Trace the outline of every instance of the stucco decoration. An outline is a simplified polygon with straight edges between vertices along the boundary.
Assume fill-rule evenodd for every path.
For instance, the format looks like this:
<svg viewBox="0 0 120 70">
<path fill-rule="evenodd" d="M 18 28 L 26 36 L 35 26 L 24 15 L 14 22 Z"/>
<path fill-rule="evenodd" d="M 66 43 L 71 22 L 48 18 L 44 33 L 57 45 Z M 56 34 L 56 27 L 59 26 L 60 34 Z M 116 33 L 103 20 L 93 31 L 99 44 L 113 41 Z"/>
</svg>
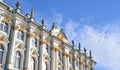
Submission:
<svg viewBox="0 0 120 70">
<path fill-rule="evenodd" d="M 11 18 L 7 16 L 3 16 L 3 21 L 8 22 L 6 23 L 10 23 L 11 19 Z"/>
<path fill-rule="evenodd" d="M 20 27 L 18 25 L 14 25 L 13 28 L 15 30 L 16 30 Z"/>
<path fill-rule="evenodd" d="M 33 37 L 33 34 L 32 33 L 28 33 L 27 36 L 29 38 Z"/>
<path fill-rule="evenodd" d="M 49 60 L 49 56 L 47 56 L 46 55 L 45 60 Z"/>
<path fill-rule="evenodd" d="M 33 50 L 32 55 L 37 55 L 37 53 L 38 52 L 34 51 Z"/>
<path fill-rule="evenodd" d="M 24 25 L 20 25 L 20 30 L 24 31 L 26 29 Z"/>
<path fill-rule="evenodd" d="M 0 41 L 5 42 L 3 43 L 7 42 L 7 40 L 4 36 L 0 36 Z"/>
<path fill-rule="evenodd" d="M 38 37 L 38 33 L 36 32 L 34 32 L 34 37 L 37 38 Z"/>
<path fill-rule="evenodd" d="M 23 45 L 21 44 L 20 43 L 17 47 L 17 48 L 22 50 L 23 49 Z"/>
</svg>

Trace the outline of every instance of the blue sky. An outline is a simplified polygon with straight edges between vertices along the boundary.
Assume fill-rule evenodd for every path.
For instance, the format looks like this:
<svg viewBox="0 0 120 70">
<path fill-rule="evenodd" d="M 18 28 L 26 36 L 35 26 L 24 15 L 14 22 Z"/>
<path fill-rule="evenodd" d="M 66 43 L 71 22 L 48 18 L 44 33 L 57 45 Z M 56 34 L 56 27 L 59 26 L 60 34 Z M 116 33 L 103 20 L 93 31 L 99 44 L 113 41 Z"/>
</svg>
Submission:
<svg viewBox="0 0 120 70">
<path fill-rule="evenodd" d="M 47 29 L 50 29 L 52 25 L 52 24 L 54 21 L 56 25 L 64 30 L 69 40 L 69 42 L 73 39 L 75 40 L 76 46 L 77 46 L 79 42 L 81 42 L 82 48 L 87 48 L 88 50 L 92 49 L 94 59 L 97 63 L 96 67 L 95 65 L 95 70 L 119 70 L 120 68 L 120 53 L 119 55 L 120 47 L 120 24 L 120 0 L 18 0 L 21 4 L 21 11 L 23 14 L 30 13 L 31 8 L 34 8 L 35 12 L 35 22 L 36 20 L 39 24 L 42 18 L 44 18 L 46 23 Z M 4 0 L 7 4 L 15 8 L 15 4 L 17 0 Z"/>
</svg>

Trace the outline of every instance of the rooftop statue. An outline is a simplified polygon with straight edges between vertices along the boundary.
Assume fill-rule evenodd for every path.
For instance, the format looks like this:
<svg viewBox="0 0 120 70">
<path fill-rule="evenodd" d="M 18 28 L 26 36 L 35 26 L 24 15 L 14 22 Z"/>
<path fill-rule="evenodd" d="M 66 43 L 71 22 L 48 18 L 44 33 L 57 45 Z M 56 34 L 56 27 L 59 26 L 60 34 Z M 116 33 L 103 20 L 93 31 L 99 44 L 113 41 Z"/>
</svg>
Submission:
<svg viewBox="0 0 120 70">
<path fill-rule="evenodd" d="M 17 9 L 20 9 L 20 2 L 18 0 L 16 4 Z"/>
<path fill-rule="evenodd" d="M 41 20 L 42 26 L 44 26 L 45 25 L 44 20 L 44 19 Z"/>
<path fill-rule="evenodd" d="M 32 7 L 31 14 L 31 18 L 33 18 L 34 14 L 34 9 Z"/>
</svg>

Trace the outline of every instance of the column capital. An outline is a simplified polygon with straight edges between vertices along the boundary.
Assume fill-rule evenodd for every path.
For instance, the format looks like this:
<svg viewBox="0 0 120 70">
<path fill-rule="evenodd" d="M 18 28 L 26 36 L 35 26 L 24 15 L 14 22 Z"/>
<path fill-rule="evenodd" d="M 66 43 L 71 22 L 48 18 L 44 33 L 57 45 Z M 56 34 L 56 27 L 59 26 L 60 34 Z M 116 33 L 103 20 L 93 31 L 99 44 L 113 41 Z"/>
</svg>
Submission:
<svg viewBox="0 0 120 70">
<path fill-rule="evenodd" d="M 26 29 L 25 26 L 21 25 L 20 28 L 20 30 L 24 31 Z"/>
<path fill-rule="evenodd" d="M 74 61 L 78 61 L 78 58 L 76 57 L 75 56 Z"/>
<path fill-rule="evenodd" d="M 18 30 L 19 26 L 18 28 L 18 25 L 14 25 L 13 28 L 14 30 Z"/>
<path fill-rule="evenodd" d="M 88 64 L 86 64 L 86 67 L 89 68 L 91 66 Z"/>
<path fill-rule="evenodd" d="M 7 64 L 13 64 L 13 63 L 9 61 Z"/>
<path fill-rule="evenodd" d="M 51 49 L 55 51 L 55 52 L 59 51 L 59 48 L 54 47 L 56 46 L 51 46 Z"/>
<path fill-rule="evenodd" d="M 63 55 L 63 56 L 70 57 L 70 54 L 69 54 L 65 52 Z"/>
<path fill-rule="evenodd" d="M 24 68 L 24 70 L 31 70 L 28 68 Z"/>
<path fill-rule="evenodd" d="M 80 61 L 79 64 L 82 65 L 85 63 L 82 61 Z"/>
<path fill-rule="evenodd" d="M 32 33 L 28 33 L 27 36 L 28 38 L 32 38 L 33 36 L 33 34 Z"/>
</svg>

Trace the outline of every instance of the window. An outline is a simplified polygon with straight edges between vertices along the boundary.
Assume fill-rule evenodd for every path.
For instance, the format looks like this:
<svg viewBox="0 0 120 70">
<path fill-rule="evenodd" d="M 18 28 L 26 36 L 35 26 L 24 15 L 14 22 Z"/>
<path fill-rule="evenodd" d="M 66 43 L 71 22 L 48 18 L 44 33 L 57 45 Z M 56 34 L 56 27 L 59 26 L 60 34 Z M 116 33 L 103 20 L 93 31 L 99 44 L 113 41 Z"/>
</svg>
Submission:
<svg viewBox="0 0 120 70">
<path fill-rule="evenodd" d="M 48 66 L 46 62 L 45 63 L 46 67 L 45 70 L 48 70 Z"/>
<path fill-rule="evenodd" d="M 3 30 L 3 24 L 1 22 L 0 26 L 0 30 Z"/>
<path fill-rule="evenodd" d="M 14 59 L 14 68 L 16 69 L 20 69 L 21 57 L 20 51 L 19 53 L 18 50 L 15 54 Z"/>
<path fill-rule="evenodd" d="M 8 26 L 6 22 L 4 25 L 4 32 L 6 32 L 7 34 L 8 30 Z"/>
<path fill-rule="evenodd" d="M 83 70 L 85 70 L 85 64 L 83 64 Z"/>
<path fill-rule="evenodd" d="M 61 70 L 60 66 L 59 68 L 58 66 L 58 70 Z"/>
<path fill-rule="evenodd" d="M 71 57 L 69 57 L 69 63 L 71 63 Z"/>
<path fill-rule="evenodd" d="M 49 48 L 48 50 L 49 47 L 47 43 L 46 48 L 48 54 L 48 52 Z"/>
<path fill-rule="evenodd" d="M 32 57 L 30 61 L 31 61 L 30 65 L 31 63 L 31 66 L 30 70 L 35 70 L 35 59 L 33 58 Z"/>
<path fill-rule="evenodd" d="M 18 30 L 17 34 L 17 38 L 21 40 L 23 40 L 24 35 L 23 31 L 19 30 Z"/>
<path fill-rule="evenodd" d="M 6 32 L 7 34 L 8 30 L 8 24 L 6 22 L 2 21 L 0 24 L 0 30 Z"/>
<path fill-rule="evenodd" d="M 62 60 L 61 51 L 59 51 L 58 54 L 60 60 Z"/>
<path fill-rule="evenodd" d="M 32 46 L 38 47 L 37 46 L 37 39 L 36 38 L 32 38 Z"/>
<path fill-rule="evenodd" d="M 4 50 L 2 45 L 0 45 L 0 64 L 2 64 L 2 59 Z"/>
<path fill-rule="evenodd" d="M 76 61 L 76 65 L 78 68 L 79 64 L 78 61 Z"/>
</svg>

